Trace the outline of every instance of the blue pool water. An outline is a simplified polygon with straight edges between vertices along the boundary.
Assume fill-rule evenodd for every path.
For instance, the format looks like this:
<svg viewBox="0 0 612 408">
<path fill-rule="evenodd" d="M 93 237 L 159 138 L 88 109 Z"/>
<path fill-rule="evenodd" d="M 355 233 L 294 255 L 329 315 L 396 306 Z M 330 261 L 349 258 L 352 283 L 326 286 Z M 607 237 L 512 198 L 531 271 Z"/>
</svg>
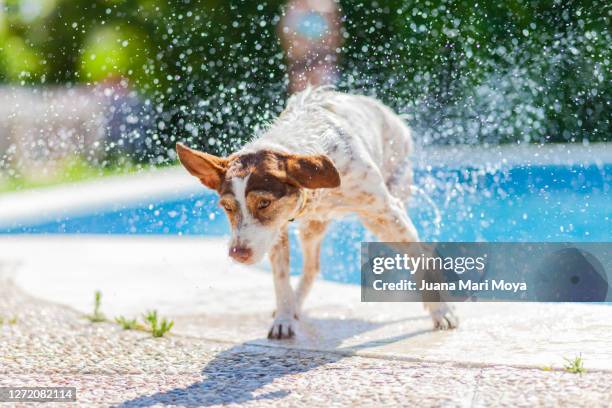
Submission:
<svg viewBox="0 0 612 408">
<path fill-rule="evenodd" d="M 423 241 L 558 242 L 606 242 L 610 240 L 612 228 L 612 164 L 582 166 L 530 166 L 488 171 L 477 168 L 433 168 L 415 172 L 415 183 L 426 191 L 441 211 L 442 220 L 439 226 L 433 225 L 434 213 L 430 204 L 418 193 L 409 204 L 409 212 L 417 227 Z M 46 234 L 69 233 L 100 234 L 150 234 L 224 236 L 228 235 L 229 227 L 225 216 L 217 205 L 216 194 L 203 189 L 200 193 L 178 199 L 142 204 L 116 211 L 100 210 L 92 214 L 53 221 L 4 229 L 0 233 L 21 234 Z M 360 242 L 376 240 L 353 217 L 332 224 L 324 241 L 321 261 L 324 278 L 344 282 L 359 283 Z M 293 227 L 291 240 L 292 250 L 292 273 L 298 273 L 302 261 Z"/>
</svg>

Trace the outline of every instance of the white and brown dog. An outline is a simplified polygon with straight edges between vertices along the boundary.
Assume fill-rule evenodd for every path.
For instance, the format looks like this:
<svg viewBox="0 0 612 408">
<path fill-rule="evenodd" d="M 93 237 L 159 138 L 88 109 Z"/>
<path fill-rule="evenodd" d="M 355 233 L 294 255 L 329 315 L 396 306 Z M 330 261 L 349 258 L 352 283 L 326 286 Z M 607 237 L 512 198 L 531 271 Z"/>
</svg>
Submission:
<svg viewBox="0 0 612 408">
<path fill-rule="evenodd" d="M 279 339 L 292 337 L 304 301 L 319 270 L 320 246 L 329 221 L 347 213 L 356 213 L 365 226 L 383 242 L 418 242 L 417 232 L 407 213 L 404 203 L 409 196 L 412 174 L 408 159 L 412 148 L 410 130 L 394 112 L 376 100 L 368 97 L 338 93 L 328 88 L 306 90 L 291 97 L 285 110 L 264 134 L 227 158 L 218 157 L 177 144 L 177 150 L 181 163 L 206 186 L 217 191 L 231 224 L 232 236 L 228 255 L 240 263 L 252 264 L 261 260 L 267 252 L 272 266 L 277 306 L 274 321 L 268 336 Z M 303 253 L 303 275 L 295 293 L 289 283 L 288 223 L 294 219 L 300 221 L 300 236 Z M 446 303 L 424 303 L 433 318 L 435 328 L 455 328 L 457 320 Z"/>
</svg>

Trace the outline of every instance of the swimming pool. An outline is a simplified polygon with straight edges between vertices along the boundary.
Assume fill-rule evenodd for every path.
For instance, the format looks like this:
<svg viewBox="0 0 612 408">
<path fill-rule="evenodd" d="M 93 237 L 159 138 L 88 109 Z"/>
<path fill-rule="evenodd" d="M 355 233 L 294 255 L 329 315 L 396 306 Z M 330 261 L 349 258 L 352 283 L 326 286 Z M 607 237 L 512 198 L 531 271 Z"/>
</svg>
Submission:
<svg viewBox="0 0 612 408">
<path fill-rule="evenodd" d="M 436 215 L 432 206 L 421 194 L 416 194 L 409 204 L 409 212 L 418 228 L 423 241 L 558 242 L 606 242 L 610 240 L 612 228 L 612 164 L 518 166 L 493 170 L 477 167 L 432 167 L 415 171 L 415 181 L 429 196 L 440 210 L 441 220 L 439 226 L 432 222 Z M 51 221 L 23 223 L 0 228 L 1 234 L 145 234 L 227 236 L 229 228 L 226 218 L 218 206 L 216 194 L 202 188 L 199 192 L 152 202 L 141 202 L 118 209 L 99 208 L 91 213 L 65 217 Z M 331 224 L 322 249 L 322 272 L 324 278 L 342 282 L 359 283 L 360 242 L 376 240 L 353 218 L 349 218 Z M 292 259 L 292 273 L 299 273 L 301 262 L 295 227 L 291 231 Z"/>
</svg>

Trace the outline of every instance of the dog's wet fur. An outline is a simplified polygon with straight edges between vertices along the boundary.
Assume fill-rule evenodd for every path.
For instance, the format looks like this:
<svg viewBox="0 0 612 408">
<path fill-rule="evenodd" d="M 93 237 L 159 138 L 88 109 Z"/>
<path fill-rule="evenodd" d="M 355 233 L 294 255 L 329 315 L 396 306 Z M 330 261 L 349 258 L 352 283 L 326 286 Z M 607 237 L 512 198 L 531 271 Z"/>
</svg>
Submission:
<svg viewBox="0 0 612 408">
<path fill-rule="evenodd" d="M 347 213 L 356 213 L 365 226 L 381 240 L 388 242 L 418 242 L 417 232 L 403 205 L 409 196 L 412 174 L 409 158 L 412 148 L 410 131 L 402 119 L 377 100 L 363 96 L 344 94 L 325 88 L 308 89 L 291 97 L 285 110 L 263 134 L 229 157 L 218 157 L 177 144 L 178 157 L 186 169 L 207 187 L 216 191 L 231 224 L 232 236 L 228 255 L 238 262 L 252 264 L 259 261 L 268 253 L 273 271 L 277 307 L 269 338 L 281 339 L 294 337 L 304 300 L 319 270 L 320 245 L 329 222 Z M 295 292 L 289 282 L 288 222 L 298 220 L 304 259 L 302 278 Z M 449 306 L 442 302 L 425 302 L 436 328 L 445 329 L 456 327 L 458 321 Z"/>
</svg>

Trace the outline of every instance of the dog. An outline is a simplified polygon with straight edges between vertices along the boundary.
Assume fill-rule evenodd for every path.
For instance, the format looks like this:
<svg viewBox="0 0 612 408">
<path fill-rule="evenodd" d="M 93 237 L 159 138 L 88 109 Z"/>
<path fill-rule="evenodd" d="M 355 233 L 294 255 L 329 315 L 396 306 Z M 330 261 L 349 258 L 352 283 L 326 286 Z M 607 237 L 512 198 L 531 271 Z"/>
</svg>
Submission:
<svg viewBox="0 0 612 408">
<path fill-rule="evenodd" d="M 355 213 L 366 228 L 384 242 L 418 242 L 418 233 L 404 207 L 411 191 L 412 175 L 409 157 L 412 151 L 411 133 L 404 121 L 389 108 L 373 98 L 337 92 L 328 87 L 309 88 L 291 97 L 284 111 L 262 134 L 228 157 L 219 157 L 189 148 L 179 142 L 176 146 L 178 157 L 183 166 L 204 185 L 218 193 L 220 206 L 225 210 L 231 225 L 230 257 L 243 264 L 254 264 L 268 254 L 272 268 L 276 300 L 276 309 L 272 326 L 268 338 L 283 339 L 294 337 L 304 301 L 319 271 L 321 243 L 329 222 L 348 213 Z M 303 274 L 295 292 L 289 282 L 288 224 L 294 220 L 299 222 L 299 234 L 303 256 Z M 451 308 L 445 302 L 425 302 L 436 329 L 456 328 L 458 321 Z"/>
</svg>

